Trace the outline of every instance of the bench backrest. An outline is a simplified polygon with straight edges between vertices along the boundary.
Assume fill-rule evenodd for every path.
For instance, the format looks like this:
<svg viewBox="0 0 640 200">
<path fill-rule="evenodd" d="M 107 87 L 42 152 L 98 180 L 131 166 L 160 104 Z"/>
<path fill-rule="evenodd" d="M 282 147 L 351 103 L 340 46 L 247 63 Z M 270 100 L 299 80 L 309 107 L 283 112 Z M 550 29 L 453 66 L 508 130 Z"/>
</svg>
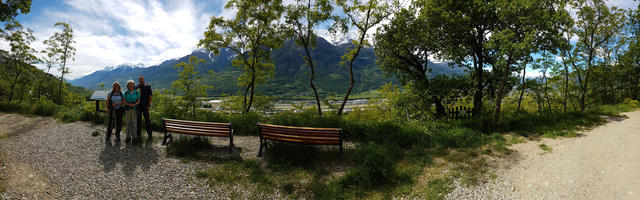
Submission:
<svg viewBox="0 0 640 200">
<path fill-rule="evenodd" d="M 163 119 L 163 123 L 167 132 L 187 134 L 195 135 L 212 136 L 223 136 L 223 137 L 231 135 L 231 123 L 198 122 L 199 121 L 193 121 L 170 119 Z"/>
<path fill-rule="evenodd" d="M 342 135 L 342 129 L 338 128 L 317 128 L 303 127 L 285 126 L 265 124 L 258 124 L 259 131 L 262 138 L 266 139 L 275 140 L 294 143 L 315 144 L 338 145 L 341 143 Z"/>
</svg>

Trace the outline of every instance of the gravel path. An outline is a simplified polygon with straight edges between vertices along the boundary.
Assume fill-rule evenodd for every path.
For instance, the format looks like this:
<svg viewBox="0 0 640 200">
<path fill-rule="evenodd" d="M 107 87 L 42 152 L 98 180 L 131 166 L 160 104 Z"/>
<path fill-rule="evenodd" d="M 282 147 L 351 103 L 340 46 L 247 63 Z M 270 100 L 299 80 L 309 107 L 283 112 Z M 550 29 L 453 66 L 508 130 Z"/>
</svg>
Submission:
<svg viewBox="0 0 640 200">
<path fill-rule="evenodd" d="M 556 139 L 547 139 L 518 144 L 511 146 L 515 153 L 497 164 L 495 171 L 497 178 L 470 188 L 461 186 L 456 180 L 456 189 L 446 197 L 450 199 L 640 199 L 640 111 L 626 113 L 628 119 L 613 119 L 610 123 L 596 128 L 576 138 Z M 545 144 L 551 147 L 551 152 L 545 152 L 538 145 Z"/>
<path fill-rule="evenodd" d="M 224 190 L 210 189 L 203 179 L 196 179 L 194 175 L 196 171 L 208 168 L 210 164 L 193 161 L 186 163 L 178 159 L 165 156 L 165 151 L 158 141 L 140 146 L 118 145 L 105 144 L 104 135 L 94 137 L 90 134 L 96 130 L 102 131 L 104 126 L 96 126 L 83 122 L 65 124 L 57 123 L 55 119 L 38 117 L 30 118 L 19 115 L 0 113 L 0 139 L 0 165 L 0 170 L 4 191 L 1 195 L 5 199 L 168 199 L 212 199 L 229 198 L 229 192 Z M 241 144 L 243 139 L 239 138 Z"/>
</svg>

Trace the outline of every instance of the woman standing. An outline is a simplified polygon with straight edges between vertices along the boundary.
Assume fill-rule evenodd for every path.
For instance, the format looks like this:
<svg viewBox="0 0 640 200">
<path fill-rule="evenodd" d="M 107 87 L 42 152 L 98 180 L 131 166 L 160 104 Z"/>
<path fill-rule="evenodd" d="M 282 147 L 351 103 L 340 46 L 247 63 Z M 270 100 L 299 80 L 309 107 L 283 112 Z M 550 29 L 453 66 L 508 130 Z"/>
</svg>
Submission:
<svg viewBox="0 0 640 200">
<path fill-rule="evenodd" d="M 112 91 L 108 93 L 107 98 L 106 112 L 109 118 L 106 139 L 108 141 L 110 141 L 114 120 L 115 115 L 116 137 L 116 142 L 120 142 L 120 134 L 122 127 L 123 107 L 122 109 L 123 100 L 122 96 L 121 87 L 118 82 L 114 82 L 112 86 Z"/>
<path fill-rule="evenodd" d="M 139 103 L 140 93 L 136 90 L 135 83 L 132 79 L 127 82 L 127 92 L 125 92 L 123 96 L 124 98 L 124 104 L 126 105 L 125 112 L 125 119 L 127 128 L 126 129 L 126 137 L 125 142 L 129 142 L 133 138 L 135 141 L 136 137 L 137 126 L 136 128 L 137 122 L 137 114 L 136 107 Z"/>
</svg>

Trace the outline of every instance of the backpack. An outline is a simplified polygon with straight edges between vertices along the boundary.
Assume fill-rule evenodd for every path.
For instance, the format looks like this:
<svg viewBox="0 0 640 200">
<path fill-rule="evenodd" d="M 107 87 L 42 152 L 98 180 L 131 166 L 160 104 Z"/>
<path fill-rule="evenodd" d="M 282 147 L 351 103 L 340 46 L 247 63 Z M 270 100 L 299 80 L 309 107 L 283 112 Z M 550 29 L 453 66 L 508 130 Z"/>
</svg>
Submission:
<svg viewBox="0 0 640 200">
<path fill-rule="evenodd" d="M 114 97 L 113 91 L 111 92 L 109 92 L 109 96 L 108 101 L 107 103 L 108 107 L 109 110 L 113 110 L 112 101 L 111 102 L 113 95 Z M 119 93 L 114 96 L 119 96 L 122 97 L 122 92 L 119 92 Z"/>
</svg>

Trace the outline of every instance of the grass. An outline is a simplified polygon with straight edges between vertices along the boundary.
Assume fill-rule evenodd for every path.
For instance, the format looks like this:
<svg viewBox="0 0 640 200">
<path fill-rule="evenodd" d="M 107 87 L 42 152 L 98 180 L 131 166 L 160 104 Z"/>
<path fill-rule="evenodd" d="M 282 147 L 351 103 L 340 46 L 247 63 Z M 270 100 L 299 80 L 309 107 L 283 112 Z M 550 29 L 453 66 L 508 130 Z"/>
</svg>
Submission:
<svg viewBox="0 0 640 200">
<path fill-rule="evenodd" d="M 331 149 L 292 145 L 271 145 L 267 148 L 263 159 L 244 159 L 236 155 L 212 155 L 210 151 L 213 147 L 208 139 L 183 137 L 179 138 L 166 148 L 167 155 L 179 158 L 185 162 L 196 161 L 207 162 L 209 167 L 195 173 L 196 179 L 205 180 L 209 186 L 231 191 L 231 198 L 253 199 L 274 198 L 309 199 L 390 199 L 394 198 L 443 199 L 452 189 L 453 181 L 459 179 L 466 185 L 473 185 L 487 178 L 496 177 L 488 171 L 486 156 L 499 157 L 510 154 L 509 145 L 525 142 L 528 139 L 566 137 L 575 137 L 579 131 L 607 122 L 601 115 L 614 116 L 638 108 L 632 105 L 601 105 L 586 112 L 505 114 L 500 123 L 494 125 L 491 117 L 479 117 L 453 121 L 447 120 L 411 122 L 394 121 L 374 116 L 374 112 L 359 112 L 353 116 L 341 117 L 330 113 L 318 117 L 312 109 L 299 113 L 283 112 L 267 116 L 251 113 L 244 115 L 208 112 L 203 111 L 194 119 L 171 112 L 151 112 L 153 129 L 160 130 L 162 117 L 219 122 L 231 122 L 237 135 L 258 135 L 256 122 L 285 125 L 319 127 L 337 127 L 345 130 L 345 140 L 355 143 L 355 149 L 347 149 L 344 154 L 345 168 L 336 171 L 338 151 Z M 94 116 L 87 108 L 63 109 L 54 115 L 63 121 L 82 120 Z M 541 143 L 540 148 L 547 153 L 552 151 L 549 146 Z M 16 110 L 29 110 L 17 106 Z M 5 107 L 0 103 L 0 110 Z"/>
<path fill-rule="evenodd" d="M 552 148 L 549 146 L 545 144 L 539 144 L 539 147 L 545 152 L 552 152 Z"/>
<path fill-rule="evenodd" d="M 100 132 L 98 131 L 93 131 L 91 135 L 94 137 L 96 137 L 100 135 Z"/>
</svg>

